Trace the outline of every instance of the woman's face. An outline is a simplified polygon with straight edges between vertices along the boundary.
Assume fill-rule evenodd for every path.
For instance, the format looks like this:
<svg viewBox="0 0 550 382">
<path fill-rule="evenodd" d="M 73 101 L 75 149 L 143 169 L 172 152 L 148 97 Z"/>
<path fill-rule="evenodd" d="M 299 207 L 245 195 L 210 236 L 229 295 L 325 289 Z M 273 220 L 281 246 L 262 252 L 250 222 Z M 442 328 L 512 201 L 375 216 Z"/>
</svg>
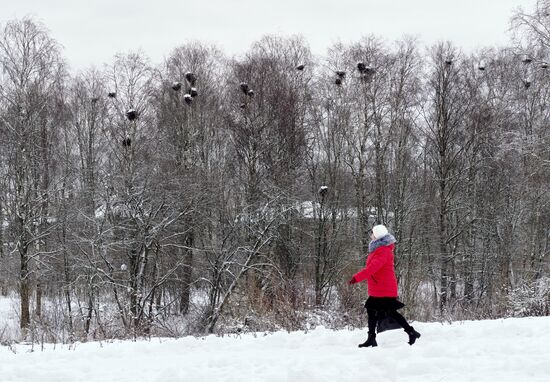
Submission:
<svg viewBox="0 0 550 382">
<path fill-rule="evenodd" d="M 373 234 L 372 231 L 370 235 L 371 239 L 371 240 L 375 240 L 374 232 Z"/>
</svg>

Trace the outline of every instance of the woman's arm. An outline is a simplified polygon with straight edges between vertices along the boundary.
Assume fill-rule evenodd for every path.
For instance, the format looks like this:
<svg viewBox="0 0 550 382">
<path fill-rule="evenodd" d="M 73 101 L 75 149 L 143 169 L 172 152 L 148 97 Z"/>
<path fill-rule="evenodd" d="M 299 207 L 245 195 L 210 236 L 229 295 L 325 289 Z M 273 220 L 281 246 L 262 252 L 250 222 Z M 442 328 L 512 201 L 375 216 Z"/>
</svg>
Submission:
<svg viewBox="0 0 550 382">
<path fill-rule="evenodd" d="M 391 249 L 387 247 L 379 247 L 369 256 L 373 256 L 371 260 L 368 265 L 363 269 L 355 274 L 352 279 L 356 282 L 360 282 L 370 277 L 378 271 L 385 265 L 388 260 L 388 254 Z"/>
</svg>

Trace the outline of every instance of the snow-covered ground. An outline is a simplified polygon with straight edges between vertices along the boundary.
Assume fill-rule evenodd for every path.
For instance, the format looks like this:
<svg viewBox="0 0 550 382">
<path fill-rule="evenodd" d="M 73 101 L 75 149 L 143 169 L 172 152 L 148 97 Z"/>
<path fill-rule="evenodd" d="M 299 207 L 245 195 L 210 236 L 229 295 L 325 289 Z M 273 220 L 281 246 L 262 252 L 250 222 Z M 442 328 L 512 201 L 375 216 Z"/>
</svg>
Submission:
<svg viewBox="0 0 550 382">
<path fill-rule="evenodd" d="M 414 346 L 408 346 L 404 332 L 397 330 L 380 334 L 377 348 L 358 349 L 357 344 L 365 340 L 365 330 L 345 330 L 335 331 L 318 328 L 307 333 L 299 332 L 218 337 L 170 339 L 153 339 L 149 341 L 76 344 L 72 346 L 48 346 L 42 351 L 37 346 L 32 353 L 29 346 L 17 345 L 13 351 L 5 347 L 0 347 L 0 382 L 51 382 L 56 381 L 115 382 L 250 381 L 380 381 L 497 381 L 501 382 L 550 381 L 550 317 L 538 317 L 483 321 L 470 321 L 450 324 L 414 323 L 415 328 L 423 334 Z"/>
</svg>

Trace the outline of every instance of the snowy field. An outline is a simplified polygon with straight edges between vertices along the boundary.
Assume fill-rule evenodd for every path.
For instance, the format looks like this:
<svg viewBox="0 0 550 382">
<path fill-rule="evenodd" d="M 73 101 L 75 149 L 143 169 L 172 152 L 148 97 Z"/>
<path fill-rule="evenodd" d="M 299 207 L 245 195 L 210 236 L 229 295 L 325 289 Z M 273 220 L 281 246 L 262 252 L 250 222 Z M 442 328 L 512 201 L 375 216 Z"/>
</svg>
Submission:
<svg viewBox="0 0 550 382">
<path fill-rule="evenodd" d="M 377 381 L 497 381 L 501 382 L 550 381 L 550 317 L 540 317 L 486 321 L 470 321 L 443 325 L 436 323 L 416 323 L 414 327 L 423 334 L 414 346 L 408 346 L 404 332 L 397 330 L 380 334 L 377 348 L 358 349 L 357 344 L 364 341 L 366 333 L 360 330 L 347 330 L 335 331 L 319 328 L 308 333 L 298 332 L 217 337 L 172 339 L 154 339 L 150 341 L 77 344 L 70 348 L 66 346 L 48 346 L 42 351 L 37 346 L 33 352 L 29 346 L 17 345 L 13 351 L 5 347 L 0 347 L 0 382 L 51 382 L 55 381 L 88 382 L 115 382 L 252 381 Z"/>
</svg>

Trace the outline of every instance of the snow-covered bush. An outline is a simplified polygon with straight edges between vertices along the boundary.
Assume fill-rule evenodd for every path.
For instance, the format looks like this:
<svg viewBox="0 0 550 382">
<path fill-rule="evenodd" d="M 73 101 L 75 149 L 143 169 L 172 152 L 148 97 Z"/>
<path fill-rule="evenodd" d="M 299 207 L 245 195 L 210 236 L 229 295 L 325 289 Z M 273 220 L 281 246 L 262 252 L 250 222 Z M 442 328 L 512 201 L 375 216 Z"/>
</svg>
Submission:
<svg viewBox="0 0 550 382">
<path fill-rule="evenodd" d="M 526 282 L 521 284 L 510 292 L 508 296 L 508 309 L 510 314 L 516 317 L 535 316 L 546 316 L 550 314 L 550 277 L 545 276 L 533 282 Z"/>
</svg>

